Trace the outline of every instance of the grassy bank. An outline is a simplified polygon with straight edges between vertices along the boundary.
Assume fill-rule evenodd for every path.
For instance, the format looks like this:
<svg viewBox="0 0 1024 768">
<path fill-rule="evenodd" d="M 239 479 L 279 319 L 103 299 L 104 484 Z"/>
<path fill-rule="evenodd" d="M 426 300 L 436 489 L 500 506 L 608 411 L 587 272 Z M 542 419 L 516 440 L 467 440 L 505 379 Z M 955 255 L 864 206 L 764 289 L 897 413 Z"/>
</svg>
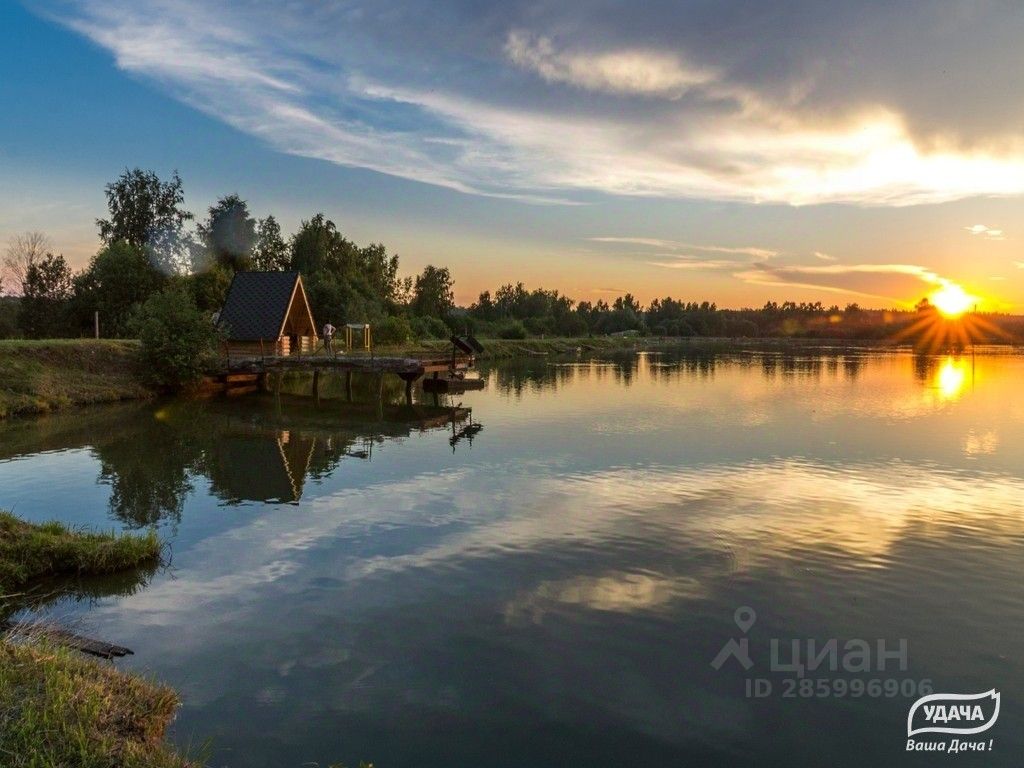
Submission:
<svg viewBox="0 0 1024 768">
<path fill-rule="evenodd" d="M 160 543 L 154 531 L 143 535 L 75 532 L 60 523 L 30 524 L 6 512 L 0 511 L 0 598 L 17 590 L 33 580 L 55 575 L 91 575 L 115 573 L 158 560 L 160 555 Z"/>
<path fill-rule="evenodd" d="M 71 406 L 150 397 L 151 392 L 138 381 L 134 373 L 135 342 L 99 340 L 61 340 L 31 341 L 0 341 L 0 418 L 15 415 L 43 413 Z"/>
<path fill-rule="evenodd" d="M 61 648 L 19 633 L 16 639 L 0 637 L 0 764 L 14 768 L 34 768 L 38 766 L 74 766 L 84 768 L 182 768 L 190 764 L 166 748 L 162 737 L 178 706 L 177 696 L 172 690 Z M 75 532 L 58 523 L 34 525 L 0 511 L 0 617 L 18 603 L 16 592 L 36 579 L 64 574 L 95 575 L 119 572 L 157 561 L 161 547 L 155 533 L 139 536 Z"/>
<path fill-rule="evenodd" d="M 485 351 L 476 357 L 480 359 L 498 359 L 547 355 L 571 354 L 577 351 L 608 351 L 636 349 L 659 343 L 658 339 L 631 337 L 589 337 L 587 338 L 529 338 L 520 340 L 506 339 L 479 339 Z M 376 351 L 380 355 L 426 352 L 444 353 L 450 351 L 452 345 L 446 340 L 425 340 L 414 344 L 398 346 L 379 346 Z"/>
<path fill-rule="evenodd" d="M 73 651 L 36 644 L 0 641 L 0 763 L 11 768 L 30 768 L 56 766 L 87 768 L 182 768 L 194 765 L 173 752 L 164 743 L 164 734 L 179 705 L 174 690 L 86 658 Z"/>
</svg>

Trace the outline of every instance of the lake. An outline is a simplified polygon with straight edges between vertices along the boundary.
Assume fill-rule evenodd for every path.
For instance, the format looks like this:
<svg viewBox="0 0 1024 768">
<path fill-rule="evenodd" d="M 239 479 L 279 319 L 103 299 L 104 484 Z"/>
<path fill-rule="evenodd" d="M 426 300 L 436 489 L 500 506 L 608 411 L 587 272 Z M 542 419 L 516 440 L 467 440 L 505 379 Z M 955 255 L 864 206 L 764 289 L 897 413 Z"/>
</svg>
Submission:
<svg viewBox="0 0 1024 768">
<path fill-rule="evenodd" d="M 1022 636 L 1024 632 L 1024 358 L 988 351 L 951 357 L 836 349 L 736 349 L 725 352 L 674 351 L 499 363 L 483 368 L 487 388 L 454 398 L 472 409 L 472 421 L 449 419 L 451 400 L 402 408 L 397 384 L 384 406 L 326 397 L 319 405 L 294 397 L 117 405 L 0 425 L 0 505 L 30 520 L 53 519 L 107 529 L 159 528 L 171 563 L 149 574 L 77 585 L 73 595 L 39 608 L 86 633 L 135 650 L 117 666 L 149 672 L 177 688 L 184 702 L 170 738 L 181 746 L 206 744 L 211 765 L 258 767 L 372 761 L 380 768 L 445 766 L 931 765 L 938 761 L 1015 766 L 1024 747 Z M 926 692 L 979 693 L 993 689 L 1002 695 L 997 724 L 979 736 L 992 751 L 953 757 L 906 753 L 910 704 Z"/>
</svg>

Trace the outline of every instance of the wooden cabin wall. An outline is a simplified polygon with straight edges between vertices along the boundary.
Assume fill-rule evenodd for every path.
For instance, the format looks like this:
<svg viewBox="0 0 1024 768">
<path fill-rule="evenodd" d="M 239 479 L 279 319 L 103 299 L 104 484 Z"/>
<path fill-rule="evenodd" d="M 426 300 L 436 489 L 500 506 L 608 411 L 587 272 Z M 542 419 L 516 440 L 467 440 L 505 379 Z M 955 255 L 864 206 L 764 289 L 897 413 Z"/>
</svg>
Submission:
<svg viewBox="0 0 1024 768">
<path fill-rule="evenodd" d="M 312 355 L 319 347 L 319 338 L 315 335 L 303 335 L 298 338 L 298 343 L 293 345 L 289 336 L 284 336 L 277 340 L 251 341 L 231 341 L 227 342 L 226 356 L 232 360 L 257 359 L 262 357 L 287 356 L 293 354 Z M 222 347 L 222 353 L 226 352 Z"/>
<path fill-rule="evenodd" d="M 284 330 L 283 332 L 285 336 L 293 334 L 299 335 L 316 336 L 317 330 L 311 325 L 308 307 L 303 299 L 303 293 L 297 292 L 290 306 L 288 314 L 284 324 Z"/>
</svg>

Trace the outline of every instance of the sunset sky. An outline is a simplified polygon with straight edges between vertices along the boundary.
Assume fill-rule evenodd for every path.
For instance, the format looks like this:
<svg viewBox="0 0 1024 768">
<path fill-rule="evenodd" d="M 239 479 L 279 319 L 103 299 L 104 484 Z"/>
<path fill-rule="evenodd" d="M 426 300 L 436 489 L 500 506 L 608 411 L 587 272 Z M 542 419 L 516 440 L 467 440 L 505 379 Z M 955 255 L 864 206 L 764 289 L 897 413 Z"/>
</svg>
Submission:
<svg viewBox="0 0 1024 768">
<path fill-rule="evenodd" d="M 22 230 L 43 230 L 76 268 L 99 246 L 94 220 L 105 213 L 103 185 L 132 165 L 184 177 L 188 208 L 200 214 L 220 195 L 238 192 L 258 217 L 273 212 L 287 232 L 321 209 L 356 242 L 381 241 L 400 255 L 406 274 L 433 262 L 453 269 L 458 301 L 469 304 L 482 289 L 517 280 L 593 300 L 631 291 L 645 302 L 666 295 L 736 307 L 790 299 L 889 307 L 910 304 L 948 280 L 961 284 L 987 308 L 1024 312 L 1024 44 L 1024 7 L 1016 0 L 866 2 L 725 0 L 626 2 L 383 0 L 201 2 L 190 0 L 6 0 L 0 7 L 0 245 Z"/>
</svg>

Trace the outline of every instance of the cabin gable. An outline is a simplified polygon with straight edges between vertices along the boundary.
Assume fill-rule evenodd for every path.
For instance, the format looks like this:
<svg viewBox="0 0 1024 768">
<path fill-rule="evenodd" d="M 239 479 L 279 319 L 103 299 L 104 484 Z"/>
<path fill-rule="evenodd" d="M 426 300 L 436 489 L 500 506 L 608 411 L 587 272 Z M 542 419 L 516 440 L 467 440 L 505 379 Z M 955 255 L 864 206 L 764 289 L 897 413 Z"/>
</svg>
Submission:
<svg viewBox="0 0 1024 768">
<path fill-rule="evenodd" d="M 314 348 L 317 340 L 316 326 L 300 274 L 296 272 L 240 272 L 235 274 L 217 324 L 227 335 L 229 354 L 250 355 L 285 355 Z"/>
</svg>

